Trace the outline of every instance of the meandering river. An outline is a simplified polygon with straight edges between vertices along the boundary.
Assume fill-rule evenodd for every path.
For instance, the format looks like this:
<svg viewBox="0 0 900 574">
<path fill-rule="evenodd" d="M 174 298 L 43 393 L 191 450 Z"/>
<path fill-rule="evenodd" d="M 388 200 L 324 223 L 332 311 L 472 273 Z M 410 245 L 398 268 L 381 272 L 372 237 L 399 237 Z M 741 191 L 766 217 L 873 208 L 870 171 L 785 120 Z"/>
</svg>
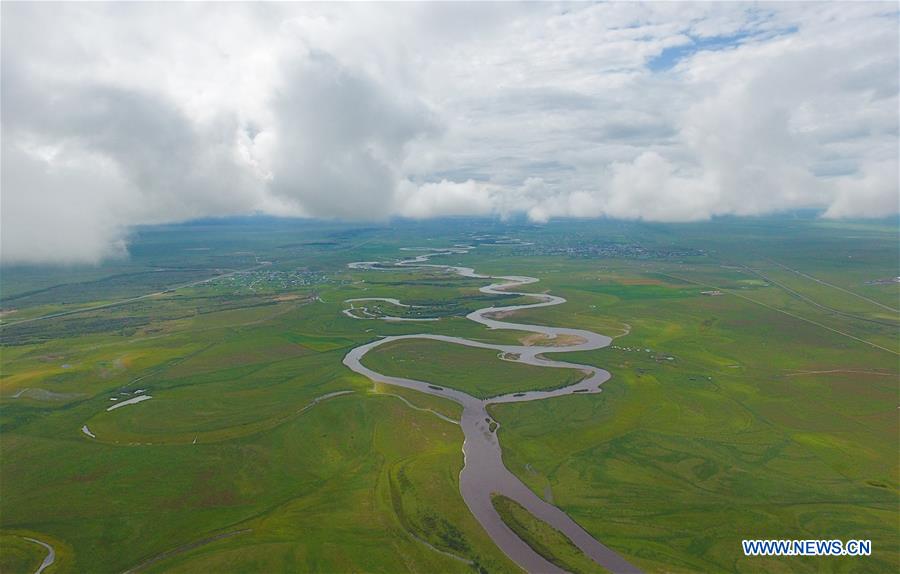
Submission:
<svg viewBox="0 0 900 574">
<path fill-rule="evenodd" d="M 468 314 L 467 318 L 491 329 L 508 329 L 537 333 L 549 339 L 557 339 L 558 345 L 496 345 L 458 337 L 430 334 L 388 336 L 352 349 L 342 361 L 352 370 L 376 381 L 450 399 L 464 406 L 460 424 L 464 434 L 464 466 L 460 474 L 460 492 L 469 509 L 501 550 L 527 572 L 559 573 L 564 571 L 534 551 L 504 523 L 492 504 L 491 494 L 502 494 L 516 501 L 534 515 L 563 533 L 588 556 L 601 566 L 617 573 L 641 572 L 621 556 L 595 539 L 558 507 L 540 498 L 505 467 L 496 430 L 500 427 L 486 411 L 489 404 L 541 400 L 576 393 L 600 393 L 602 383 L 610 378 L 609 372 L 597 367 L 547 359 L 544 355 L 556 352 L 599 349 L 610 344 L 610 337 L 584 330 L 506 322 L 499 318 L 515 311 L 563 304 L 564 298 L 547 294 L 512 291 L 517 287 L 537 282 L 537 278 L 520 276 L 491 276 L 476 274 L 472 268 L 432 264 L 428 262 L 432 256 L 467 253 L 472 247 L 457 246 L 447 249 L 424 249 L 427 253 L 395 263 L 358 262 L 348 265 L 356 269 L 386 270 L 411 267 L 442 269 L 467 277 L 495 281 L 479 289 L 483 293 L 527 296 L 537 300 L 532 304 L 483 308 Z M 428 382 L 384 375 L 362 365 L 361 360 L 371 349 L 402 339 L 428 339 L 453 344 L 496 350 L 507 360 L 543 367 L 579 369 L 588 375 L 571 386 L 549 391 L 515 392 L 482 400 L 456 389 L 437 387 Z M 384 299 L 390 302 L 403 306 L 400 301 Z"/>
</svg>

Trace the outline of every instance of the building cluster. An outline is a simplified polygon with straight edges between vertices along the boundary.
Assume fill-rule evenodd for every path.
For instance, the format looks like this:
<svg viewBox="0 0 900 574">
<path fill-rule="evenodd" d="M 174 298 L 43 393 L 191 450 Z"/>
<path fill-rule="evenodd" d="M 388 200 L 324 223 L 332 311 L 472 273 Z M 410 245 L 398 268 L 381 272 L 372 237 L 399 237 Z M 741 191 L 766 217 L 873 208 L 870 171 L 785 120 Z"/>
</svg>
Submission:
<svg viewBox="0 0 900 574">
<path fill-rule="evenodd" d="M 544 255 L 565 256 L 577 258 L 616 258 L 639 259 L 668 259 L 705 256 L 705 251 L 698 249 L 674 246 L 670 247 L 646 247 L 642 245 L 633 243 L 619 243 L 587 241 L 579 243 L 558 245 L 546 244 L 523 245 L 517 249 L 517 254 L 526 255 Z"/>
</svg>

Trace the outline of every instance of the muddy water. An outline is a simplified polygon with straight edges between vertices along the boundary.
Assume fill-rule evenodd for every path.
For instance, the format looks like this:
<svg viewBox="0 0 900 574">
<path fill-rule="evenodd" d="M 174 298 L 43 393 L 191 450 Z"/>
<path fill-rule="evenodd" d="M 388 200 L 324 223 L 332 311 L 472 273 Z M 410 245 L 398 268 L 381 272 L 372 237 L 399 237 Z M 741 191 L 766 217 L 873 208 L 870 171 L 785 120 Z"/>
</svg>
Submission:
<svg viewBox="0 0 900 574">
<path fill-rule="evenodd" d="M 445 250 L 435 250 L 391 265 L 377 262 L 361 262 L 350 264 L 351 268 L 388 270 L 400 267 L 418 267 L 444 269 L 466 277 L 498 280 L 481 288 L 482 293 L 520 295 L 537 299 L 533 304 L 478 309 L 466 317 L 491 329 L 510 329 L 542 334 L 551 339 L 563 336 L 577 343 L 565 346 L 539 346 L 495 345 L 452 336 L 421 334 L 385 337 L 352 349 L 343 360 L 349 368 L 377 382 L 408 388 L 456 401 L 464 407 L 460 422 L 465 438 L 463 448 L 465 463 L 460 475 L 460 492 L 467 506 L 492 539 L 507 556 L 528 572 L 557 573 L 563 571 L 542 557 L 516 535 L 502 520 L 491 503 L 491 493 L 502 494 L 516 501 L 533 514 L 562 532 L 588 556 L 600 565 L 614 572 L 640 572 L 637 568 L 595 539 L 560 509 L 538 497 L 504 466 L 497 433 L 489 430 L 491 419 L 486 410 L 489 404 L 541 400 L 574 393 L 587 394 L 601 392 L 601 386 L 610 376 L 607 371 L 591 366 L 551 360 L 542 356 L 554 352 L 597 349 L 609 345 L 611 338 L 590 331 L 506 322 L 493 317 L 502 313 L 561 304 L 566 300 L 553 295 L 516 292 L 514 288 L 539 281 L 533 277 L 511 276 L 494 277 L 476 274 L 472 268 L 436 265 L 427 262 L 431 256 L 464 253 L 470 248 L 458 246 Z M 430 386 L 428 382 L 383 375 L 362 365 L 361 361 L 367 352 L 379 346 L 402 339 L 428 339 L 459 345 L 496 350 L 510 360 L 549 368 L 574 368 L 589 373 L 586 378 L 570 386 L 550 391 L 517 392 L 482 400 L 451 388 L 440 389 Z"/>
</svg>

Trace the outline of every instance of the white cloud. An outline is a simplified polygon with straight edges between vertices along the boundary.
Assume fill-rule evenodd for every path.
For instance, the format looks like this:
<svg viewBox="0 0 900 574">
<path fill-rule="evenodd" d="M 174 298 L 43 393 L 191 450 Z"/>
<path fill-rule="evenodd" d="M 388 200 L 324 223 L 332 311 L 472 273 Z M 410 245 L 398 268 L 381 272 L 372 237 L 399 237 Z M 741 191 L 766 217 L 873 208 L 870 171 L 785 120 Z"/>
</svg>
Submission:
<svg viewBox="0 0 900 574">
<path fill-rule="evenodd" d="M 2 231 L 2 249 L 5 263 L 31 262 L 66 263 L 72 261 L 96 263 L 105 258 L 125 255 L 125 239 L 127 231 L 121 222 L 122 214 L 137 197 L 112 165 L 101 157 L 76 153 L 70 162 L 68 152 L 55 152 L 53 161 L 39 150 L 24 151 L 12 145 L 4 138 L 2 145 L 3 162 Z M 10 192 L 16 189 L 28 190 L 20 193 Z M 89 188 L 90 193 L 79 192 Z"/>
<path fill-rule="evenodd" d="M 864 165 L 858 174 L 853 177 L 841 179 L 838 183 L 835 198 L 823 216 L 830 218 L 857 217 L 879 217 L 883 215 L 900 211 L 900 198 L 897 193 L 897 163 L 893 161 L 884 161 Z"/>
<path fill-rule="evenodd" d="M 463 182 L 453 182 L 446 179 L 436 183 L 428 183 L 418 186 L 408 181 L 403 182 L 398 189 L 393 212 L 405 217 L 420 219 L 451 215 L 462 216 L 488 215 L 495 211 L 496 201 L 493 195 L 499 191 L 495 186 L 482 184 L 471 179 Z"/>
<path fill-rule="evenodd" d="M 275 194 L 293 200 L 307 213 L 314 216 L 335 216 L 349 218 L 377 218 L 391 216 L 392 197 L 402 177 L 399 169 L 406 154 L 406 146 L 418 138 L 428 137 L 435 129 L 426 107 L 416 98 L 404 93 L 396 93 L 362 73 L 346 67 L 328 54 L 312 52 L 291 66 L 274 99 L 274 140 L 271 151 L 271 191 Z"/>
<path fill-rule="evenodd" d="M 765 4 L 606 3 L 602 4 L 263 4 L 2 4 L 2 261 L 88 262 L 122 254 L 132 225 L 255 212 L 357 219 L 524 213 L 538 222 L 554 217 L 608 217 L 671 221 L 697 220 L 723 214 L 757 214 L 796 208 L 819 208 L 829 217 L 880 217 L 898 212 L 898 22 L 896 5 L 887 3 Z"/>
</svg>

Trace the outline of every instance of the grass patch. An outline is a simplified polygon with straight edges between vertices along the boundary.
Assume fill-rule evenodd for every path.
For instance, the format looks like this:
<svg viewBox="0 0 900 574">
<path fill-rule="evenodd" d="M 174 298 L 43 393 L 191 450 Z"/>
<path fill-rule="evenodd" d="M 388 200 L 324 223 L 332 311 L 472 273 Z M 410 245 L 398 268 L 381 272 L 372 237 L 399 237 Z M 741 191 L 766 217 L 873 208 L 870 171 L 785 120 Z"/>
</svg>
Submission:
<svg viewBox="0 0 900 574">
<path fill-rule="evenodd" d="M 429 340 L 406 339 L 388 343 L 369 352 L 363 360 L 364 365 L 382 374 L 420 380 L 440 386 L 460 390 L 482 398 L 522 391 L 553 389 L 573 384 L 583 378 L 584 374 L 577 370 L 540 367 L 500 360 L 497 351 L 468 347 Z"/>
<path fill-rule="evenodd" d="M 608 572 L 588 557 L 562 533 L 543 521 L 535 517 L 517 502 L 503 495 L 492 495 L 492 503 L 505 523 L 524 541 L 537 553 L 553 564 L 564 570 L 574 574 Z"/>
</svg>

